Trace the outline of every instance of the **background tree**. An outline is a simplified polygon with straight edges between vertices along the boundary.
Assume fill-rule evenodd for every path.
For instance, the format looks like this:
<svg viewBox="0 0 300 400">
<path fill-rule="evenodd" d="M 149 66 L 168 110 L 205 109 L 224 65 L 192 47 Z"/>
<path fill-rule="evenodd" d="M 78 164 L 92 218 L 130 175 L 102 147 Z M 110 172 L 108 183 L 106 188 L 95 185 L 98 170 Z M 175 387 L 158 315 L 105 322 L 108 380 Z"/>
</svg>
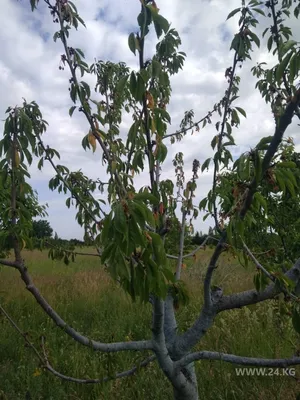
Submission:
<svg viewBox="0 0 300 400">
<path fill-rule="evenodd" d="M 3 257 L 13 248 L 13 239 L 11 235 L 7 235 L 7 233 L 10 229 L 10 217 L 11 195 L 12 191 L 11 186 L 11 180 L 6 170 L 3 170 L 0 176 L 0 256 Z M 27 182 L 23 181 L 20 185 L 20 190 L 16 197 L 16 203 L 20 210 L 22 210 L 17 217 L 17 222 L 23 225 L 24 231 L 28 234 L 32 227 L 32 222 L 34 217 L 43 216 L 47 215 L 46 210 L 47 205 L 40 205 L 38 202 L 38 197 L 37 192 L 33 190 Z M 31 238 L 28 235 L 27 240 L 27 246 L 31 247 L 33 246 Z M 0 162 L 0 169 L 4 165 L 5 159 Z M 3 148 L 0 143 L 0 155 L 2 152 Z M 21 240 L 23 248 L 26 244 Z"/>
<path fill-rule="evenodd" d="M 53 233 L 53 229 L 51 227 L 49 221 L 45 220 L 34 220 L 32 223 L 32 234 L 34 238 L 41 239 L 49 238 L 51 237 Z"/>
<path fill-rule="evenodd" d="M 294 188 L 298 188 L 300 184 L 300 170 L 299 153 L 295 152 L 295 147 L 291 137 L 283 140 L 276 153 L 270 166 L 267 171 L 265 180 L 261 182 L 257 189 L 255 196 L 258 200 L 253 209 L 254 222 L 251 230 L 245 231 L 245 241 L 258 255 L 258 259 L 263 259 L 271 266 L 277 265 L 278 268 L 289 269 L 296 258 L 297 258 L 299 246 L 299 215 L 300 210 L 299 205 L 299 192 Z M 241 190 L 249 184 L 244 170 L 237 165 L 237 171 L 225 172 L 218 177 L 218 190 L 224 194 L 220 204 L 222 210 L 220 216 L 223 224 L 227 219 L 236 197 L 238 197 Z M 261 150 L 266 144 L 262 141 L 260 146 Z M 265 218 L 260 218 L 262 213 Z"/>
<path fill-rule="evenodd" d="M 41 355 L 24 334 L 25 339 L 46 369 L 60 378 L 79 383 L 97 383 L 130 375 L 155 359 L 172 386 L 175 399 L 198 400 L 198 385 L 194 365 L 197 360 L 221 360 L 235 364 L 278 367 L 300 364 L 300 357 L 292 356 L 279 359 L 266 359 L 208 351 L 193 351 L 195 346 L 205 335 L 219 313 L 275 298 L 279 293 L 283 293 L 292 310 L 294 326 L 300 331 L 299 293 L 300 259 L 296 260 L 286 274 L 261 264 L 246 244 L 247 232 L 255 226 L 257 219 L 267 231 L 269 224 L 266 215 L 266 198 L 270 191 L 267 184 L 286 130 L 295 116 L 299 116 L 300 91 L 295 84 L 300 68 L 299 43 L 292 39 L 292 32 L 284 23 L 292 14 L 297 18 L 300 11 L 300 4 L 290 1 L 269 1 L 265 3 L 253 0 L 230 13 L 228 18 L 240 13 L 238 30 L 231 44 L 233 62 L 225 71 L 228 87 L 221 101 L 201 120 L 193 123 L 193 112 L 186 112 L 179 131 L 167 135 L 167 128 L 171 121 L 168 109 L 171 93 L 170 77 L 183 67 L 185 54 L 178 49 L 182 42 L 177 32 L 160 13 L 154 0 L 141 0 L 141 11 L 138 16 L 138 33 L 130 33 L 128 41 L 130 50 L 138 56 L 139 70 L 131 70 L 123 63 L 96 61 L 90 66 L 85 62 L 83 50 L 69 46 L 69 38 L 72 28 L 84 24 L 73 2 L 62 0 L 44 0 L 58 29 L 54 36 L 55 41 L 61 41 L 64 51 L 59 69 L 69 68 L 70 72 L 70 96 L 74 104 L 70 109 L 70 116 L 77 110 L 84 115 L 90 129 L 82 142 L 84 149 L 100 147 L 102 151 L 102 161 L 107 170 L 108 180 L 104 192 L 102 183 L 88 178 L 80 171 L 73 172 L 53 161 L 59 154 L 44 144 L 44 133 L 47 125 L 36 103 L 24 101 L 22 107 L 8 108 L 1 147 L 1 172 L 4 183 L 10 185 L 10 206 L 2 221 L 8 226 L 4 234 L 13 238 L 14 261 L 0 259 L 1 264 L 18 270 L 28 290 L 47 314 L 64 332 L 78 342 L 94 350 L 109 353 L 124 351 L 152 352 L 151 356 L 129 370 L 121 373 L 114 373 L 109 368 L 109 377 L 101 379 L 81 379 L 63 375 L 51 366 L 45 354 Z M 152 328 L 149 332 L 150 338 L 116 343 L 103 343 L 84 336 L 73 328 L 50 306 L 34 284 L 21 252 L 22 244 L 28 240 L 26 208 L 18 202 L 27 173 L 26 164 L 32 164 L 32 154 L 39 158 L 38 168 L 42 168 L 45 161 L 50 162 L 56 174 L 49 182 L 50 189 L 71 194 L 65 203 L 69 207 L 73 204 L 77 210 L 76 219 L 93 241 L 108 273 L 133 299 L 148 303 L 152 308 Z M 271 67 L 260 64 L 252 69 L 253 73 L 258 79 L 257 87 L 265 101 L 270 104 L 274 117 L 274 135 L 262 139 L 256 147 L 233 163 L 230 146 L 234 145 L 233 131 L 240 126 L 240 115 L 246 117 L 246 112 L 234 103 L 238 98 L 240 79 L 237 73 L 239 66 L 250 59 L 254 46 L 260 47 L 260 40 L 254 32 L 258 23 L 257 16 L 265 18 L 265 12 L 271 20 L 267 48 L 277 56 L 277 62 Z M 219 239 L 207 268 L 203 284 L 203 302 L 197 318 L 188 329 L 178 330 L 175 311 L 179 303 L 187 306 L 187 293 L 181 278 L 182 260 L 189 255 L 184 252 L 185 227 L 190 225 L 190 220 L 197 218 L 199 208 L 208 210 L 206 216 L 213 216 L 215 223 L 214 232 L 218 232 Z M 217 110 L 220 118 L 216 121 L 216 134 L 212 140 L 213 157 L 202 164 L 201 171 L 213 164 L 213 181 L 211 190 L 198 207 L 194 203 L 200 163 L 195 159 L 189 171 L 191 178 L 186 181 L 184 173 L 184 155 L 180 152 L 173 158 L 177 178 L 176 186 L 169 180 L 161 180 L 161 171 L 169 149 L 164 143 L 168 137 L 172 142 L 183 139 L 189 129 L 210 123 L 213 115 Z M 244 259 L 250 258 L 256 267 L 255 288 L 248 291 L 224 295 L 222 289 L 212 284 L 220 255 L 230 249 L 237 251 L 243 249 Z M 180 202 L 181 229 L 178 254 L 171 256 L 176 265 L 169 263 L 165 247 L 165 237 L 169 231 L 169 221 L 173 215 Z M 222 169 L 244 174 L 243 181 L 235 181 L 234 189 L 229 198 L 228 181 L 218 186 Z M 277 165 L 285 177 L 284 183 L 290 193 L 299 189 L 290 165 Z M 154 55 L 147 62 L 144 57 L 147 36 L 153 26 L 158 39 Z M 120 136 L 120 126 L 124 112 L 130 113 L 133 122 L 123 142 Z M 61 249 L 50 249 L 51 258 L 74 258 L 74 253 Z M 134 178 L 145 169 L 149 179 L 142 188 L 137 188 Z M 82 78 L 85 74 L 96 75 L 96 89 L 93 95 L 89 86 Z M 106 194 L 109 211 L 101 206 L 105 200 L 94 197 L 99 190 Z M 30 0 L 33 11 L 38 2 Z M 259 193 L 264 186 L 267 192 Z"/>
</svg>

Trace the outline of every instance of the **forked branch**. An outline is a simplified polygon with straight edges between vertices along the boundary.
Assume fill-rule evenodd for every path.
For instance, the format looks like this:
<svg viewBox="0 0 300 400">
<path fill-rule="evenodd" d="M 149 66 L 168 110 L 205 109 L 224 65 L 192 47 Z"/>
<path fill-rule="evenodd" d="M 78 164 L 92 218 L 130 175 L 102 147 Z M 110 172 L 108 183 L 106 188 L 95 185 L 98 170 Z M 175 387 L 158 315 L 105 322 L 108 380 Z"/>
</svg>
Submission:
<svg viewBox="0 0 300 400">
<path fill-rule="evenodd" d="M 156 359 L 155 355 L 150 356 L 137 365 L 128 370 L 121 372 L 111 376 L 97 379 L 84 379 L 76 378 L 69 376 L 63 374 L 59 372 L 54 368 L 52 366 L 48 358 L 45 347 L 45 339 L 43 336 L 41 339 L 42 343 L 43 357 L 31 341 L 29 340 L 27 335 L 23 332 L 12 318 L 0 304 L 0 310 L 10 323 L 13 327 L 23 338 L 26 343 L 32 350 L 35 354 L 41 363 L 41 367 L 47 370 L 59 378 L 67 381 L 76 383 L 85 384 L 97 384 L 107 382 L 111 380 L 117 379 L 130 376 L 137 372 L 140 368 L 145 367 L 150 363 Z"/>
</svg>

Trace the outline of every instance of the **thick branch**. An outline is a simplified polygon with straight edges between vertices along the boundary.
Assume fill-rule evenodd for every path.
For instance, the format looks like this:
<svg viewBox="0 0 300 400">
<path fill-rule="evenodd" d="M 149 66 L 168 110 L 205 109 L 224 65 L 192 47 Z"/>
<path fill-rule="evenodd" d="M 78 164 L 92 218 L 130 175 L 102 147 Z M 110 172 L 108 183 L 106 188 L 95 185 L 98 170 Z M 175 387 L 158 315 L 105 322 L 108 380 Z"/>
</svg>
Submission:
<svg viewBox="0 0 300 400">
<path fill-rule="evenodd" d="M 250 290 L 234 294 L 228 296 L 224 296 L 220 299 L 216 305 L 216 309 L 218 313 L 222 311 L 227 310 L 238 308 L 241 308 L 245 306 L 255 304 L 273 298 L 283 290 L 274 286 L 274 282 L 272 284 L 266 287 L 262 292 L 258 292 L 255 290 Z M 298 283 L 300 276 L 300 257 L 295 264 L 285 275 L 287 277 L 294 282 Z"/>
<path fill-rule="evenodd" d="M 199 341 L 206 333 L 207 331 L 212 325 L 216 314 L 214 310 L 206 311 L 203 307 L 200 315 L 191 328 L 189 329 L 179 337 L 177 339 L 175 346 L 175 352 L 178 356 L 178 358 L 187 354 Z"/>
<path fill-rule="evenodd" d="M 216 264 L 222 252 L 224 243 L 226 238 L 226 232 L 224 232 L 216 247 L 214 252 L 212 256 L 208 267 L 207 270 L 204 281 L 204 307 L 207 311 L 211 309 L 212 305 L 211 292 L 211 283 L 213 275 L 214 272 L 216 268 Z"/>
<path fill-rule="evenodd" d="M 174 300 L 171 294 L 172 293 L 169 293 L 164 303 L 164 330 L 165 340 L 166 340 L 168 344 L 173 344 L 176 338 L 177 324 L 175 316 L 174 307 Z"/>
<path fill-rule="evenodd" d="M 164 306 L 164 302 L 156 296 L 153 300 L 153 323 L 152 327 L 154 347 L 153 350 L 155 354 L 160 367 L 168 378 L 172 384 L 175 389 L 179 390 L 185 387 L 186 383 L 186 378 L 184 374 L 179 370 L 175 372 L 174 366 L 174 362 L 169 355 L 169 351 L 166 344 L 166 340 L 164 330 L 165 315 L 164 314 L 165 309 Z"/>
<path fill-rule="evenodd" d="M 28 291 L 33 295 L 37 302 L 47 314 L 56 324 L 59 327 L 76 341 L 97 351 L 108 352 L 114 352 L 128 350 L 149 350 L 153 349 L 153 344 L 151 340 L 126 342 L 104 343 L 93 340 L 81 334 L 67 324 L 55 310 L 50 305 L 40 293 L 33 281 L 27 269 L 23 264 L 15 262 L 14 265 L 9 265 L 16 268 L 20 273 L 21 277 L 25 284 Z"/>
<path fill-rule="evenodd" d="M 280 367 L 285 368 L 289 366 L 296 365 L 300 365 L 300 357 L 295 357 L 283 359 L 268 359 L 247 357 L 230 354 L 222 353 L 207 351 L 202 351 L 198 352 L 192 353 L 175 362 L 175 368 L 179 369 L 195 361 L 202 360 L 218 360 L 227 362 L 233 364 L 261 367 Z"/>
<path fill-rule="evenodd" d="M 200 315 L 192 326 L 182 335 L 177 339 L 176 344 L 176 352 L 183 355 L 196 345 L 199 340 L 204 336 L 209 328 L 212 324 L 214 320 L 216 313 L 212 297 L 211 286 L 211 282 L 214 270 L 216 269 L 216 264 L 218 260 L 223 249 L 223 245 L 225 241 L 226 237 L 225 232 L 222 237 L 219 241 L 211 258 L 206 274 L 204 281 L 204 304 L 201 311 Z"/>
<path fill-rule="evenodd" d="M 0 264 L 4 265 L 5 266 L 13 267 L 14 268 L 18 268 L 18 265 L 16 261 L 11 261 L 0 259 Z"/>
</svg>

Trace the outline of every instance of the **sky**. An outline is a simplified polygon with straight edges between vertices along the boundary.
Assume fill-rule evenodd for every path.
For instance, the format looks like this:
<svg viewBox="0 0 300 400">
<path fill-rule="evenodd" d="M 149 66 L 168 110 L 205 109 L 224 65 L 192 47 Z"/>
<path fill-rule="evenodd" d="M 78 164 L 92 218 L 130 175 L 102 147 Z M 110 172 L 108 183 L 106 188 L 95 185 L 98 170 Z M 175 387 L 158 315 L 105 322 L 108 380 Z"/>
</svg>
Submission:
<svg viewBox="0 0 300 400">
<path fill-rule="evenodd" d="M 105 179 L 105 172 L 101 162 L 101 153 L 97 150 L 94 154 L 90 151 L 85 152 L 81 146 L 82 139 L 88 132 L 88 124 L 84 118 L 76 113 L 70 118 L 68 111 L 72 104 L 68 90 L 69 70 L 58 70 L 61 55 L 63 51 L 61 42 L 51 39 L 58 26 L 53 23 L 47 6 L 40 0 L 37 10 L 32 14 L 29 0 L 1 0 L 0 27 L 0 132 L 3 132 L 3 121 L 7 107 L 21 105 L 24 97 L 28 102 L 35 100 L 39 105 L 44 118 L 50 124 L 44 137 L 45 144 L 58 150 L 61 156 L 60 163 L 75 171 L 81 169 L 88 177 Z M 156 0 L 160 12 L 180 34 L 182 41 L 180 50 L 186 53 L 187 57 L 183 70 L 172 78 L 172 99 L 168 108 L 172 121 L 167 133 L 176 132 L 185 111 L 193 109 L 197 120 L 203 117 L 223 96 L 227 86 L 224 72 L 232 63 L 233 51 L 229 52 L 231 41 L 238 28 L 238 16 L 226 21 L 229 12 L 242 4 L 240 0 Z M 88 63 L 92 63 L 94 59 L 126 62 L 129 67 L 138 69 L 138 60 L 128 48 L 128 35 L 138 30 L 136 18 L 140 8 L 140 0 L 73 0 L 86 26 L 70 32 L 70 45 L 83 49 Z M 262 48 L 252 53 L 252 60 L 246 63 L 238 73 L 241 77 L 240 98 L 234 103 L 247 111 L 247 119 L 241 118 L 241 128 L 233 131 L 237 146 L 231 149 L 234 158 L 258 142 L 261 137 L 273 134 L 274 124 L 270 109 L 255 89 L 255 80 L 250 71 L 256 63 L 266 61 L 271 67 L 275 60 L 267 51 L 262 40 Z M 65 207 L 66 196 L 48 190 L 49 179 L 54 176 L 54 172 L 48 164 L 40 171 L 33 166 L 30 170 L 32 187 L 37 190 L 40 204 L 48 203 L 48 221 L 61 238 L 83 238 L 83 230 L 75 221 L 75 210 Z M 181 142 L 171 145 L 168 140 L 168 159 L 165 163 L 162 178 L 176 179 L 172 163 L 175 154 L 179 151 L 184 153 L 187 180 L 191 177 L 192 162 L 196 158 L 202 163 L 214 153 L 209 143 L 216 133 L 214 123 L 202 130 L 186 135 Z M 193 204 L 198 204 L 211 188 L 212 170 L 199 175 L 197 194 Z M 295 120 L 285 134 L 294 138 L 296 149 L 300 152 L 299 128 Z M 209 226 L 214 224 L 208 219 L 203 223 L 201 215 L 195 223 L 195 229 L 207 232 Z M 146 57 L 151 57 L 156 41 L 155 35 L 151 34 L 146 45 Z M 296 28 L 300 21 L 292 20 L 288 24 L 293 30 L 295 40 L 300 40 L 300 30 Z M 126 135 L 131 121 L 126 117 L 121 127 L 122 135 Z M 258 15 L 258 20 L 262 22 L 255 32 L 260 36 L 266 25 L 266 21 Z M 138 187 L 145 184 L 146 175 L 141 175 L 136 179 Z M 94 87 L 94 80 L 91 76 L 83 78 Z"/>
</svg>

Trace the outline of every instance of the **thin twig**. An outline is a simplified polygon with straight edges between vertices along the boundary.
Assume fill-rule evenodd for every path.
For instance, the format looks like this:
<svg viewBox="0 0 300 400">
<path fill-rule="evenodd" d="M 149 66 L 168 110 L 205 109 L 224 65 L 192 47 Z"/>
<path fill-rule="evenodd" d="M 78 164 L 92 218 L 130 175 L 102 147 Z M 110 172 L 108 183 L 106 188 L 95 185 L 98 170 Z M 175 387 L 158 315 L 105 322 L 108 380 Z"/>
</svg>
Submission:
<svg viewBox="0 0 300 400">
<path fill-rule="evenodd" d="M 259 262 L 247 246 L 242 239 L 243 246 L 245 250 L 255 264 L 257 268 L 263 272 L 272 282 L 276 282 L 276 277 L 272 274 L 267 271 Z M 298 301 L 298 297 L 293 294 L 288 292 L 286 288 L 282 288 L 282 292 L 286 295 Z"/>
<path fill-rule="evenodd" d="M 191 252 L 187 254 L 182 257 L 183 259 L 188 258 L 194 256 L 197 252 L 203 248 L 205 248 L 206 244 L 210 238 L 211 239 L 214 240 L 218 242 L 220 240 L 213 237 L 209 236 L 208 235 L 201 245 L 199 245 L 196 249 Z M 167 258 L 178 260 L 178 256 L 173 256 L 175 255 L 166 254 Z"/>
<path fill-rule="evenodd" d="M 241 238 L 243 246 L 246 252 L 255 264 L 257 268 L 263 272 L 270 280 L 274 282 L 275 281 L 275 277 L 266 270 L 259 262 L 255 257 L 248 247 L 247 246 Z"/>
</svg>

